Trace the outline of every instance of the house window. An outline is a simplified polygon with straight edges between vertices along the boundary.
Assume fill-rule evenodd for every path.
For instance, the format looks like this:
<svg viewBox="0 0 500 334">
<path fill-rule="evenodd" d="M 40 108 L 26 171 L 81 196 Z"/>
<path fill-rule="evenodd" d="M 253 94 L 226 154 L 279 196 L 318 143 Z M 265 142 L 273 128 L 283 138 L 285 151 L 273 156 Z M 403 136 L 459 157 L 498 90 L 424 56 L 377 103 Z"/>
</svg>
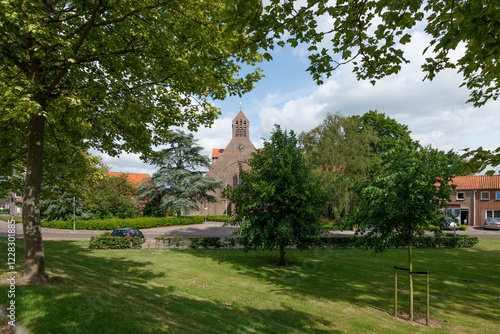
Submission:
<svg viewBox="0 0 500 334">
<path fill-rule="evenodd" d="M 496 200 L 500 200 L 500 191 L 497 191 L 496 194 L 495 200 L 496 198 Z"/>
<path fill-rule="evenodd" d="M 484 192 L 481 192 L 481 200 L 490 200 L 490 192 L 488 191 Z"/>
<path fill-rule="evenodd" d="M 457 200 L 464 200 L 465 198 L 465 193 L 463 192 L 457 192 L 456 197 Z"/>
<path fill-rule="evenodd" d="M 494 218 L 492 217 L 500 218 L 500 210 L 486 210 L 486 218 Z"/>
</svg>

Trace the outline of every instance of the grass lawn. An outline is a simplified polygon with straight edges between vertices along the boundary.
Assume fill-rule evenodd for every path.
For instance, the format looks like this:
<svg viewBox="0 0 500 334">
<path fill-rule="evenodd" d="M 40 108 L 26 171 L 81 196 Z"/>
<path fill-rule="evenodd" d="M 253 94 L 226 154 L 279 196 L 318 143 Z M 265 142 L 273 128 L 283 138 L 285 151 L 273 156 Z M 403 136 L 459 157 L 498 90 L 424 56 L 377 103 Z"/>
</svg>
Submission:
<svg viewBox="0 0 500 334">
<path fill-rule="evenodd" d="M 276 267 L 271 263 L 279 257 L 277 252 L 254 251 L 246 253 L 240 250 L 87 250 L 88 241 L 45 240 L 46 268 L 53 281 L 47 285 L 16 285 L 16 313 L 18 322 L 34 333 L 309 333 L 364 333 L 369 332 L 402 333 L 424 332 L 439 333 L 493 333 L 499 331 L 500 307 L 500 239 L 482 239 L 475 249 L 414 249 L 414 271 L 431 271 L 431 316 L 434 324 L 431 328 L 394 319 L 390 314 L 393 310 L 394 276 L 393 265 L 407 267 L 407 251 L 403 249 L 393 250 L 372 257 L 370 252 L 353 249 L 300 251 L 288 250 L 287 257 L 295 263 L 289 267 Z M 425 315 L 425 276 L 415 278 L 417 312 Z M 399 277 L 400 312 L 404 313 L 408 303 L 407 275 L 400 272 Z M 4 306 L 8 301 L 5 271 L 1 268 L 0 301 Z M 17 254 L 18 272 L 22 271 L 22 240 L 18 240 Z M 6 238 L 0 238 L 0 249 L 6 249 Z"/>
</svg>

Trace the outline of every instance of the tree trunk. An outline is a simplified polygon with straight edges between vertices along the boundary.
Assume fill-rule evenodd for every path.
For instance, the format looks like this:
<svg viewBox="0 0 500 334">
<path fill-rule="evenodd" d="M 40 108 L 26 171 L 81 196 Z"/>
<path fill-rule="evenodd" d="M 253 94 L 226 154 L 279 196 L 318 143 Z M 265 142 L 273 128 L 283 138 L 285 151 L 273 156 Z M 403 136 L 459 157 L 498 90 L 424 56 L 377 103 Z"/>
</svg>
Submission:
<svg viewBox="0 0 500 334">
<path fill-rule="evenodd" d="M 24 255 L 25 265 L 23 278 L 30 283 L 45 282 L 47 278 L 45 273 L 44 260 L 44 251 L 41 231 L 40 216 L 40 199 L 42 178 L 43 162 L 43 152 L 44 130 L 45 116 L 37 114 L 32 114 L 29 122 L 28 137 L 27 167 L 23 200 L 23 208 L 22 212 L 23 222 L 24 244 Z M 44 105 L 41 110 L 45 110 Z"/>
<path fill-rule="evenodd" d="M 284 249 L 284 245 L 280 245 L 280 257 L 279 264 L 282 265 L 286 265 L 285 254 L 286 254 Z"/>
<path fill-rule="evenodd" d="M 412 274 L 413 270 L 412 265 L 412 242 L 409 242 L 408 245 L 409 265 L 409 285 L 410 301 L 409 320 L 413 322 L 413 310 L 414 306 L 413 291 L 413 283 Z"/>
</svg>

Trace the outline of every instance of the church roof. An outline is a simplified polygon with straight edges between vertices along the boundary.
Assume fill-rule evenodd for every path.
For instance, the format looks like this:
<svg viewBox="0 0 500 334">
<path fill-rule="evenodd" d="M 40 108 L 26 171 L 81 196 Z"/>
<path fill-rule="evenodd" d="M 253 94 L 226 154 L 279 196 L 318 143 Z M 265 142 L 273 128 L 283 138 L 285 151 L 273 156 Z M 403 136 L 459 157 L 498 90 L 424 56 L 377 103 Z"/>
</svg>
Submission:
<svg viewBox="0 0 500 334">
<path fill-rule="evenodd" d="M 233 120 L 233 121 L 237 119 L 241 119 L 243 118 L 247 120 L 248 122 L 248 119 L 245 114 L 244 114 L 242 110 L 240 110 L 238 114 L 237 114 Z"/>
</svg>

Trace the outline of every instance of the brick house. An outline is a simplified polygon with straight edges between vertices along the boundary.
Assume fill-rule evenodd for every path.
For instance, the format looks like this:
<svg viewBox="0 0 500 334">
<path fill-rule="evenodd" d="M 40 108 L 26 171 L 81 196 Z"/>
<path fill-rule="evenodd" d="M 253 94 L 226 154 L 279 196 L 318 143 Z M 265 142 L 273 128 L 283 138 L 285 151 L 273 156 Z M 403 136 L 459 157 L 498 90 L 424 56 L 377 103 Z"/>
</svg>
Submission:
<svg viewBox="0 0 500 334">
<path fill-rule="evenodd" d="M 246 161 L 251 158 L 251 154 L 256 151 L 255 147 L 250 140 L 250 136 L 249 132 L 250 122 L 241 110 L 232 121 L 232 138 L 225 149 L 212 149 L 212 166 L 205 176 L 208 177 L 215 177 L 225 182 L 223 187 L 234 186 L 242 182 L 239 176 L 239 163 L 241 163 L 243 169 L 248 171 L 249 167 Z M 215 193 L 219 201 L 215 203 L 207 202 L 199 203 L 199 209 L 197 214 L 202 215 L 209 214 L 207 215 L 231 214 L 232 209 L 232 204 L 222 196 L 222 188 Z"/>
<path fill-rule="evenodd" d="M 22 215 L 22 200 L 21 196 L 13 192 L 10 192 L 8 197 L 3 199 L 0 199 L 0 209 L 8 209 L 10 213 L 10 215 L 14 216 L 18 216 Z"/>
<path fill-rule="evenodd" d="M 451 193 L 451 200 L 447 207 L 445 215 L 455 217 L 459 220 L 461 224 L 471 226 L 480 227 L 484 225 L 484 220 L 488 217 L 500 217 L 500 175 L 487 176 L 485 175 L 477 175 L 473 176 L 459 176 L 454 178 L 453 182 L 456 186 L 455 191 Z"/>
</svg>

